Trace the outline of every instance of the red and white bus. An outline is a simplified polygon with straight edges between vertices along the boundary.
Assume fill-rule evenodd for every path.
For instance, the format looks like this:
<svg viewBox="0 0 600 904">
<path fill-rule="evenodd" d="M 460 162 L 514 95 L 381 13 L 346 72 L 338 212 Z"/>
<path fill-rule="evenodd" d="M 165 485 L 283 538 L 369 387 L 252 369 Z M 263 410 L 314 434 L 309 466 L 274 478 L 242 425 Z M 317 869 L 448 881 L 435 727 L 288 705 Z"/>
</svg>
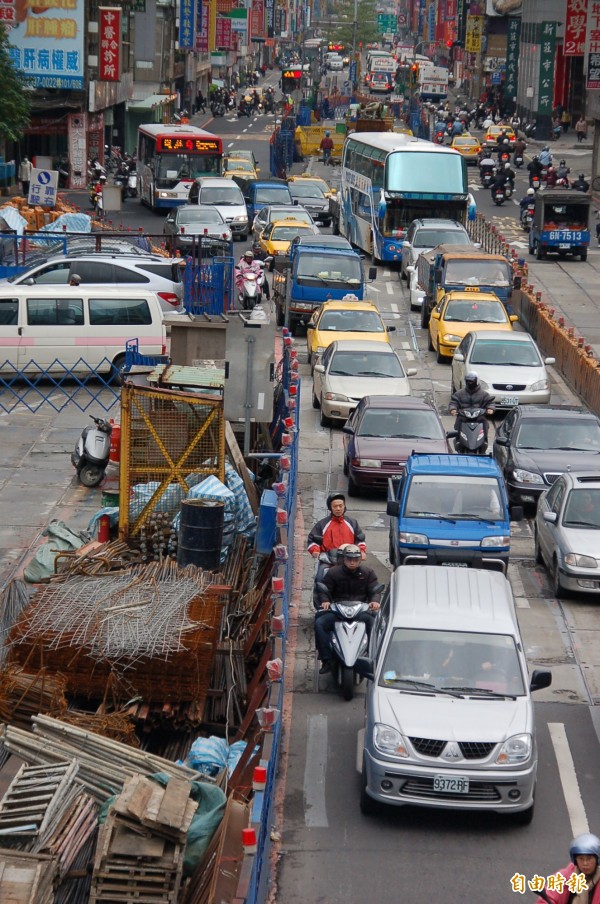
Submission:
<svg viewBox="0 0 600 904">
<path fill-rule="evenodd" d="M 172 208 L 187 203 L 190 186 L 198 176 L 217 176 L 221 174 L 223 150 L 221 138 L 207 131 L 188 125 L 147 124 L 139 126 L 137 152 L 138 193 L 142 203 L 146 204 L 154 210 L 160 208 Z"/>
</svg>

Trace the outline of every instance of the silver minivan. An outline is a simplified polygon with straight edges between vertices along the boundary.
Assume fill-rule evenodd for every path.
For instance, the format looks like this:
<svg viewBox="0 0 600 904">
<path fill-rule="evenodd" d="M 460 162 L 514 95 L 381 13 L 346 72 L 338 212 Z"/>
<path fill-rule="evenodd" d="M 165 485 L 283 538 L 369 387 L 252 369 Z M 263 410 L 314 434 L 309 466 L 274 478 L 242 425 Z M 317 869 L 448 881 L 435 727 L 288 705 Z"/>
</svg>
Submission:
<svg viewBox="0 0 600 904">
<path fill-rule="evenodd" d="M 435 566 L 404 566 L 393 573 L 388 594 L 384 598 L 371 639 L 373 660 L 359 659 L 358 668 L 368 679 L 362 763 L 361 808 L 364 813 L 373 813 L 378 803 L 492 811 L 512 814 L 522 825 L 532 821 L 537 767 L 537 752 L 531 691 L 549 687 L 552 673 L 536 669 L 529 678 L 510 584 L 502 574 L 493 571 Z"/>
<path fill-rule="evenodd" d="M 200 177 L 195 180 L 190 189 L 188 203 L 213 206 L 217 209 L 231 230 L 233 236 L 245 240 L 248 236 L 249 228 L 248 215 L 245 201 L 241 190 L 235 181 L 224 177 Z"/>
</svg>

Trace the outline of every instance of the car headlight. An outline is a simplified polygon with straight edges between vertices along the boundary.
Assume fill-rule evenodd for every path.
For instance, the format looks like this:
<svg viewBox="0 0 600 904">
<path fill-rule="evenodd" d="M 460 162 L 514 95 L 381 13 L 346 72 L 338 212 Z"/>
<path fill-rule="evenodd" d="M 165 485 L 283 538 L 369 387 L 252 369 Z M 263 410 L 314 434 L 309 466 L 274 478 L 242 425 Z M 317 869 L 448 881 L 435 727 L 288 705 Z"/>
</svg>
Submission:
<svg viewBox="0 0 600 904">
<path fill-rule="evenodd" d="M 506 765 L 525 762 L 531 757 L 533 744 L 531 735 L 526 733 L 513 736 L 505 741 L 500 750 L 496 759 L 496 764 L 501 765 Z"/>
<path fill-rule="evenodd" d="M 373 732 L 373 740 L 375 748 L 385 754 L 405 758 L 409 757 L 408 748 L 401 734 L 394 728 L 380 723 L 376 723 Z"/>
<path fill-rule="evenodd" d="M 325 350 L 325 347 L 321 346 L 317 346 L 315 353 L 318 355 L 322 355 Z"/>
<path fill-rule="evenodd" d="M 382 463 L 380 460 L 360 458 L 356 460 L 356 466 L 364 468 L 382 468 Z"/>
<path fill-rule="evenodd" d="M 233 222 L 238 223 L 247 223 L 248 221 L 247 217 L 240 215 L 241 216 L 236 216 L 233 218 Z"/>
<path fill-rule="evenodd" d="M 460 337 L 454 334 L 444 334 L 443 339 L 443 341 L 448 342 L 454 342 L 459 343 L 462 339 L 462 337 Z"/>
<path fill-rule="evenodd" d="M 530 391 L 534 392 L 541 391 L 546 391 L 548 388 L 548 380 L 540 380 L 530 386 Z"/>
<path fill-rule="evenodd" d="M 596 568 L 598 563 L 596 559 L 590 556 L 571 553 L 569 553 L 564 556 L 564 561 L 567 565 L 585 568 Z"/>
<path fill-rule="evenodd" d="M 340 402 L 348 402 L 349 400 L 347 396 L 342 394 L 335 393 L 329 392 L 325 392 L 325 399 L 329 401 Z"/>
<path fill-rule="evenodd" d="M 514 468 L 513 475 L 515 480 L 520 483 L 525 483 L 543 485 L 543 479 L 541 475 L 530 471 L 518 468 Z"/>
<path fill-rule="evenodd" d="M 510 536 L 494 536 L 484 537 L 481 542 L 481 548 L 496 548 L 505 547 L 510 545 Z"/>
<path fill-rule="evenodd" d="M 410 532 L 399 532 L 399 542 L 402 543 L 414 545 L 428 545 L 428 537 L 422 534 Z"/>
</svg>

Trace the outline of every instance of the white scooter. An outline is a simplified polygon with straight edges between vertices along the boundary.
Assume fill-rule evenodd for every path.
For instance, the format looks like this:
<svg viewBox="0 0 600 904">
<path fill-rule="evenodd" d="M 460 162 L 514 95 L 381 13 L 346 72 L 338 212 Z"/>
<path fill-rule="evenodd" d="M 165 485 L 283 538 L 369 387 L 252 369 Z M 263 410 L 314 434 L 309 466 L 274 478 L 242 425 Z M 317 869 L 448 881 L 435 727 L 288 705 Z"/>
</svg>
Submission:
<svg viewBox="0 0 600 904">
<path fill-rule="evenodd" d="M 127 179 L 126 192 L 127 196 L 132 198 L 137 196 L 137 172 L 134 170 L 130 171 Z"/>
<path fill-rule="evenodd" d="M 71 462 L 76 469 L 78 478 L 83 485 L 89 488 L 98 486 L 103 479 L 109 459 L 112 428 L 111 423 L 104 419 L 90 416 L 94 422 L 94 426 L 88 426 L 84 428 L 78 440 L 74 451 L 71 456 Z"/>
<path fill-rule="evenodd" d="M 262 302 L 263 288 L 265 279 L 264 266 L 263 261 L 254 261 L 259 267 L 258 271 L 247 269 L 243 271 L 237 266 L 235 271 L 236 277 L 236 285 L 238 292 L 238 300 L 240 308 L 244 310 L 252 310 L 258 304 Z"/>
</svg>

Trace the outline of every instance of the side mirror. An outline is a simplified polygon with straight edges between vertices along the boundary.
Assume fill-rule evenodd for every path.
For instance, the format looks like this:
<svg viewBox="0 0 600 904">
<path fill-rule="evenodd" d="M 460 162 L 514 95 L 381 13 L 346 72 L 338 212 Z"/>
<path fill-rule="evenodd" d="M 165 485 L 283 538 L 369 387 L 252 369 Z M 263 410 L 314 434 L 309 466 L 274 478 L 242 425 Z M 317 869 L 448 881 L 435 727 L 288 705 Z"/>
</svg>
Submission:
<svg viewBox="0 0 600 904">
<path fill-rule="evenodd" d="M 532 672 L 530 683 L 530 690 L 531 692 L 549 687 L 552 682 L 552 674 L 550 671 L 537 669 Z"/>
<path fill-rule="evenodd" d="M 416 376 L 418 372 L 416 368 L 409 368 L 411 369 L 407 369 L 406 373 L 407 377 Z"/>
<path fill-rule="evenodd" d="M 368 271 L 368 278 L 371 282 L 372 281 L 376 280 L 377 276 L 377 267 L 370 267 Z"/>
<path fill-rule="evenodd" d="M 437 320 L 441 320 L 440 319 L 441 316 L 439 311 L 435 310 L 431 312 L 431 319 Z"/>
<path fill-rule="evenodd" d="M 544 360 L 544 364 L 549 365 L 553 365 L 557 362 L 556 361 L 555 357 L 546 357 Z"/>
<path fill-rule="evenodd" d="M 459 362 L 464 362 L 464 357 L 463 353 L 456 351 L 455 352 L 453 356 L 453 360 Z"/>
<path fill-rule="evenodd" d="M 345 423 L 342 428 L 342 432 L 348 435 L 354 435 L 355 432 L 353 427 L 348 423 Z"/>
<path fill-rule="evenodd" d="M 374 664 L 372 660 L 366 657 L 358 657 L 354 665 L 355 670 L 360 676 L 369 680 L 374 680 Z"/>
<path fill-rule="evenodd" d="M 388 500 L 386 508 L 386 513 L 393 517 L 398 517 L 400 509 L 400 504 L 398 500 Z"/>
<path fill-rule="evenodd" d="M 558 518 L 557 513 L 549 511 L 548 512 L 544 512 L 542 516 L 544 521 L 553 524 L 557 523 Z"/>
<path fill-rule="evenodd" d="M 396 327 L 394 326 L 388 326 L 387 328 L 386 326 L 387 332 L 394 332 L 396 331 Z"/>
<path fill-rule="evenodd" d="M 495 437 L 494 442 L 498 445 L 503 446 L 507 446 L 509 445 L 509 441 L 508 437 L 501 435 L 497 433 Z"/>
<path fill-rule="evenodd" d="M 522 521 L 524 517 L 524 510 L 523 506 L 512 506 L 510 512 L 510 521 Z"/>
<path fill-rule="evenodd" d="M 323 364 L 315 364 L 313 370 L 318 373 L 323 373 L 325 372 L 325 368 Z"/>
</svg>

